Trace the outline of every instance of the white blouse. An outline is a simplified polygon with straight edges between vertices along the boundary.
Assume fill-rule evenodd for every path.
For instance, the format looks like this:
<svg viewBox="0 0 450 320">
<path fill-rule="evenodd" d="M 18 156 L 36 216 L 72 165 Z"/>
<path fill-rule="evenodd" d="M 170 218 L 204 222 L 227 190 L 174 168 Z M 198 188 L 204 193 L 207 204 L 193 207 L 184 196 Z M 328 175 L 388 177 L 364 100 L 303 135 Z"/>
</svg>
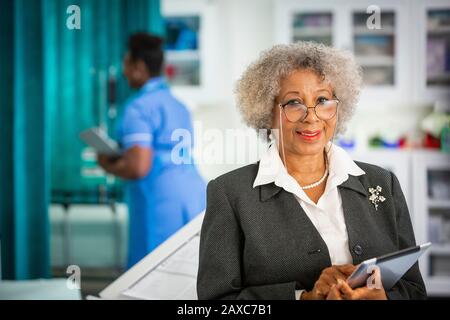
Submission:
<svg viewBox="0 0 450 320">
<path fill-rule="evenodd" d="M 351 158 L 345 150 L 336 145 L 329 143 L 326 147 L 326 151 L 330 148 L 328 155 L 329 173 L 326 183 L 325 191 L 316 204 L 308 197 L 294 178 L 288 174 L 280 158 L 276 144 L 272 144 L 267 151 L 261 158 L 257 175 L 253 185 L 255 187 L 274 182 L 276 185 L 293 194 L 319 233 L 326 244 L 329 252 L 332 265 L 352 264 L 352 257 L 348 245 L 348 236 L 343 213 L 342 200 L 337 187 L 348 179 L 349 175 L 357 176 L 366 174 Z M 296 290 L 296 299 L 299 299 L 303 290 Z"/>
</svg>

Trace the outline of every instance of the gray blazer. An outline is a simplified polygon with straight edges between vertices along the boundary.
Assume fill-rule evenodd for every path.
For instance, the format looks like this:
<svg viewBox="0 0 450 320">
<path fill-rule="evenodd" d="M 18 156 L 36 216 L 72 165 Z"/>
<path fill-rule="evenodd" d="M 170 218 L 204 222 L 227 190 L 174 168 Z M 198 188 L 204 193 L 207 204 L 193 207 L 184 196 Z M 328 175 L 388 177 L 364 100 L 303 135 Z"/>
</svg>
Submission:
<svg viewBox="0 0 450 320">
<path fill-rule="evenodd" d="M 331 265 L 329 253 L 326 244 L 294 196 L 273 183 L 252 188 L 258 169 L 258 162 L 225 174 L 210 182 L 207 189 L 207 207 L 201 232 L 199 268 L 197 282 L 197 291 L 199 299 L 295 299 L 295 289 L 311 290 L 323 269 Z M 341 197 L 349 240 L 349 248 L 355 265 L 364 260 L 416 245 L 406 201 L 396 176 L 389 171 L 373 165 L 356 162 L 367 173 L 360 176 L 352 176 L 338 187 Z M 426 299 L 426 291 L 417 262 L 390 291 L 386 292 L 389 299 Z M 368 188 L 382 186 L 382 195 L 387 199 L 380 203 L 377 211 L 369 198 Z"/>
</svg>

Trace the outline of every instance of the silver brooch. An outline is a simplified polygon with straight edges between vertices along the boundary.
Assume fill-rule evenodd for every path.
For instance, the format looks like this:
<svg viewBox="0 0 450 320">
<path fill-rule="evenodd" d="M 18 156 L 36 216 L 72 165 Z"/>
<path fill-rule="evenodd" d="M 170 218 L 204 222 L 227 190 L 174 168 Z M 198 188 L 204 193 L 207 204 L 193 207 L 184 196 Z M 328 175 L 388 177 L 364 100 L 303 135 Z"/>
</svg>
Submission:
<svg viewBox="0 0 450 320">
<path fill-rule="evenodd" d="M 376 186 L 376 188 L 370 188 L 368 189 L 371 194 L 369 198 L 370 202 L 371 201 L 377 211 L 379 201 L 380 202 L 384 202 L 386 199 L 379 193 L 383 190 L 382 189 L 380 186 Z"/>
</svg>

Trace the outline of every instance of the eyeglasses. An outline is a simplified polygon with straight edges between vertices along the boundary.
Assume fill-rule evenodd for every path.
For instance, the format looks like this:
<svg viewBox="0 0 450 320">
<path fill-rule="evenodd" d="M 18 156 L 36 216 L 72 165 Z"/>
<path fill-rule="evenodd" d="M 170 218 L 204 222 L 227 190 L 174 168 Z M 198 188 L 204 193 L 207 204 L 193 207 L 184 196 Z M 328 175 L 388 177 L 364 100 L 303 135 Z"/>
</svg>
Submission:
<svg viewBox="0 0 450 320">
<path fill-rule="evenodd" d="M 308 107 L 301 103 L 297 100 L 293 99 L 284 104 L 279 105 L 282 109 L 288 121 L 292 122 L 303 121 L 305 120 L 308 114 L 308 109 L 314 109 L 315 115 L 320 119 L 325 121 L 332 119 L 336 115 L 339 102 L 338 98 L 329 100 L 322 98 L 322 100 L 317 103 L 315 107 Z"/>
</svg>

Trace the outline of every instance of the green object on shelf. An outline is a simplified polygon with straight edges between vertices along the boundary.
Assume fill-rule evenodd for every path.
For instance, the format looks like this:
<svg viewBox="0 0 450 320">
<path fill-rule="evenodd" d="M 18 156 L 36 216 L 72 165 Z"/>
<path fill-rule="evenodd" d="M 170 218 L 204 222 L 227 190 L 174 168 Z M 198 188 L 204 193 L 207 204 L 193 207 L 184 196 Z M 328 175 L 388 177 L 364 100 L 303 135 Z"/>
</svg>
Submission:
<svg viewBox="0 0 450 320">
<path fill-rule="evenodd" d="M 442 129 L 441 134 L 441 149 L 443 152 L 450 153 L 450 123 L 448 123 L 446 127 L 445 125 Z"/>
<path fill-rule="evenodd" d="M 377 147 L 382 147 L 383 143 L 382 139 L 378 136 L 376 136 L 370 139 L 369 140 L 369 146 L 372 147 L 379 148 Z"/>
</svg>

